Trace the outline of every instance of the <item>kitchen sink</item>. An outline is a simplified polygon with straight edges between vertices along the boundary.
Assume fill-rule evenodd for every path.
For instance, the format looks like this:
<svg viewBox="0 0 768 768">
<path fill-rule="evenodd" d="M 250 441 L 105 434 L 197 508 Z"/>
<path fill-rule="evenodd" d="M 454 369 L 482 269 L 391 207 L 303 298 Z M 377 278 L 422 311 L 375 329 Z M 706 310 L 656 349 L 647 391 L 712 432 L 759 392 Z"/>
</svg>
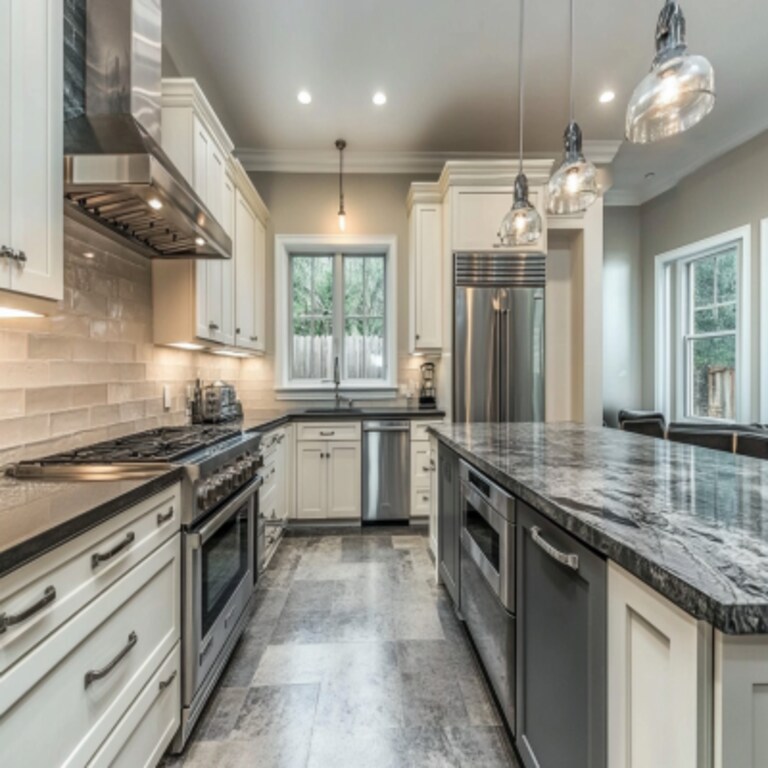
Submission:
<svg viewBox="0 0 768 768">
<path fill-rule="evenodd" d="M 304 413 L 308 414 L 319 415 L 352 414 L 361 414 L 363 410 L 359 408 L 339 407 L 328 407 L 326 408 L 310 408 L 305 410 Z"/>
</svg>

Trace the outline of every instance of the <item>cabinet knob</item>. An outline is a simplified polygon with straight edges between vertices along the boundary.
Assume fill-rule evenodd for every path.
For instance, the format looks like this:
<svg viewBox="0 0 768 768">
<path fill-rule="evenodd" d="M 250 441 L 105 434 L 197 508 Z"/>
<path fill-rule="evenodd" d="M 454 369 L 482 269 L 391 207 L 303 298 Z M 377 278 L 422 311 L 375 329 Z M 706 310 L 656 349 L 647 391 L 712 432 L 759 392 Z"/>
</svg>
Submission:
<svg viewBox="0 0 768 768">
<path fill-rule="evenodd" d="M 0 248 L 0 258 L 12 258 L 13 254 L 13 249 L 12 249 L 5 245 L 1 245 Z"/>
<path fill-rule="evenodd" d="M 241 329 L 239 327 L 235 329 L 235 333 L 238 335 L 242 334 L 241 333 Z"/>
<path fill-rule="evenodd" d="M 420 335 L 418 334 L 415 335 L 415 339 L 416 341 L 420 340 Z"/>
<path fill-rule="evenodd" d="M 218 331 L 219 329 L 219 325 L 214 322 L 209 322 L 209 330 Z"/>
<path fill-rule="evenodd" d="M 257 335 L 254 335 L 250 336 L 250 341 L 251 341 L 255 342 L 259 340 L 259 338 Z"/>
</svg>

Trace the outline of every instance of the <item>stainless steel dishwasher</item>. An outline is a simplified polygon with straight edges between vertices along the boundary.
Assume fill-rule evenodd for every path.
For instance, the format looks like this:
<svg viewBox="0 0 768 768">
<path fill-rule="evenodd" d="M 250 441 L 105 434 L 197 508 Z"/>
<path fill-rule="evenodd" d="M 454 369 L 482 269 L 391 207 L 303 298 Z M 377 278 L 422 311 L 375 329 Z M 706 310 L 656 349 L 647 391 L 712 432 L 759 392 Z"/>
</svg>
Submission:
<svg viewBox="0 0 768 768">
<path fill-rule="evenodd" d="M 410 515 L 410 421 L 363 421 L 363 438 L 362 523 L 397 522 L 408 522 Z"/>
</svg>

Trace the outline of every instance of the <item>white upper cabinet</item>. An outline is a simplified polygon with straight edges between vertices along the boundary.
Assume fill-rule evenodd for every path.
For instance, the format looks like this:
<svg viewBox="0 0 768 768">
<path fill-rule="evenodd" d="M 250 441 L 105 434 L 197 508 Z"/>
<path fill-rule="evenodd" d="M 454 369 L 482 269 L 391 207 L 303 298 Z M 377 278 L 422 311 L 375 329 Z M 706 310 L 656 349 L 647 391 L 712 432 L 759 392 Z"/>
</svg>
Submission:
<svg viewBox="0 0 768 768">
<path fill-rule="evenodd" d="M 236 162 L 237 188 L 235 206 L 235 232 L 234 239 L 236 284 L 235 291 L 235 347 L 263 354 L 266 349 L 265 308 L 266 252 L 266 230 L 267 210 L 252 186 L 241 166 Z"/>
<path fill-rule="evenodd" d="M 452 227 L 453 251 L 486 251 L 499 248 L 499 239 L 497 234 L 502 220 L 512 206 L 514 198 L 513 186 L 500 187 L 480 187 L 466 188 L 458 187 L 453 190 L 452 209 L 453 216 Z M 542 186 L 530 186 L 529 191 L 529 200 L 542 217 L 542 235 L 539 241 L 531 245 L 503 249 L 521 253 L 541 253 L 547 251 L 547 237 L 546 214 L 544 203 L 544 192 Z"/>
<path fill-rule="evenodd" d="M 230 260 L 208 259 L 153 263 L 155 343 L 206 346 L 210 343 L 228 347 L 239 347 L 256 352 L 264 352 L 264 284 L 267 210 L 239 162 L 232 155 L 233 145 L 194 79 L 164 79 L 162 120 L 163 148 L 197 192 L 206 206 L 232 239 L 233 252 Z"/>
<path fill-rule="evenodd" d="M 61 3 L 53 0 L 1 0 L 0 9 L 0 149 L 0 289 L 51 299 L 60 299 L 63 293 L 63 15 Z"/>
<path fill-rule="evenodd" d="M 439 352 L 442 348 L 442 278 L 443 274 L 442 231 L 442 208 L 435 185 L 416 183 L 411 188 L 408 201 L 410 210 L 409 232 L 410 244 L 409 256 L 410 276 L 410 309 L 409 352 Z"/>
</svg>

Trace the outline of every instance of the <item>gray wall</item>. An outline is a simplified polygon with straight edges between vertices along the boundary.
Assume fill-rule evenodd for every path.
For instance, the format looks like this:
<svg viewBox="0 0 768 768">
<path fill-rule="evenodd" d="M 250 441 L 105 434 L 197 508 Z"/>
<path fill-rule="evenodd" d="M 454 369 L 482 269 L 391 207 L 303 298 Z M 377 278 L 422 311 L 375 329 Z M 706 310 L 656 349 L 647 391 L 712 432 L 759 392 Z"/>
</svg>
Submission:
<svg viewBox="0 0 768 768">
<path fill-rule="evenodd" d="M 640 210 L 640 236 L 642 260 L 642 382 L 643 405 L 652 408 L 654 397 L 654 264 L 656 255 L 744 225 L 751 225 L 753 272 L 752 290 L 753 328 L 752 380 L 752 403 L 753 417 L 758 418 L 759 396 L 759 231 L 761 218 L 768 217 L 768 131 L 706 166 L 685 179 L 675 188 L 642 206 Z"/>
<path fill-rule="evenodd" d="M 604 259 L 603 292 L 604 301 L 603 386 L 604 417 L 608 424 L 617 426 L 617 411 L 622 408 L 638 408 L 642 406 L 642 274 L 640 228 L 640 209 L 636 207 L 606 207 L 604 211 Z"/>
</svg>

